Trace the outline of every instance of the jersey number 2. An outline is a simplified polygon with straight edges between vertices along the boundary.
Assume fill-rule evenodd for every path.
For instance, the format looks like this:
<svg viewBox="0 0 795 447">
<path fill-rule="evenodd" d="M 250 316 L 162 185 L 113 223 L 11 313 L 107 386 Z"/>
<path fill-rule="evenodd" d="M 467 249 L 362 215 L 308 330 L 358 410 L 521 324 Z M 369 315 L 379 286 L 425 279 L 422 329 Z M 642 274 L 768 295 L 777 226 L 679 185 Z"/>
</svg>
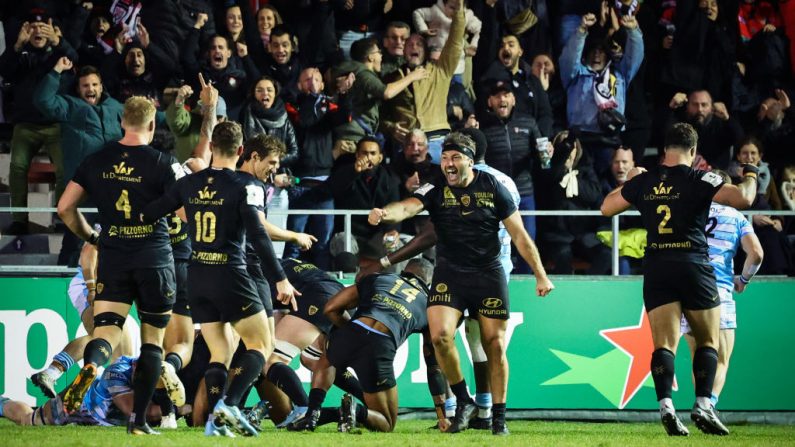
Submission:
<svg viewBox="0 0 795 447">
<path fill-rule="evenodd" d="M 215 240 L 216 234 L 216 217 L 214 212 L 204 212 L 196 211 L 195 216 L 196 236 L 195 238 L 197 242 L 211 243 Z"/>
<path fill-rule="evenodd" d="M 671 211 L 668 205 L 659 205 L 656 210 L 657 214 L 664 214 L 663 218 L 658 226 L 658 234 L 670 234 L 674 232 L 671 228 L 667 228 L 666 225 L 671 217 Z"/>
</svg>

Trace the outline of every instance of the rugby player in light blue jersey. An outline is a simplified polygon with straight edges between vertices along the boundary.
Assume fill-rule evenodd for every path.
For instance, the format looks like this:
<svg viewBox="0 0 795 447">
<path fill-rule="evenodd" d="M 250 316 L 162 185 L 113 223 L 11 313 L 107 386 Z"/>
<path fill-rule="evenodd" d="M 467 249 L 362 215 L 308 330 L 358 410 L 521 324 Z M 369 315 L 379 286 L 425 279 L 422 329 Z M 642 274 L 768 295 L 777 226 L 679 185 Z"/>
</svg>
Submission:
<svg viewBox="0 0 795 447">
<path fill-rule="evenodd" d="M 93 382 L 86 393 L 78 410 L 70 415 L 65 411 L 62 398 L 63 392 L 36 409 L 21 401 L 16 401 L 0 396 L 0 417 L 5 417 L 20 425 L 63 425 L 75 423 L 81 425 L 116 426 L 125 426 L 133 409 L 133 393 L 132 384 L 137 358 L 122 355 L 118 360 L 105 369 L 100 379 Z M 160 420 L 160 407 L 150 404 L 148 419 Z"/>
<path fill-rule="evenodd" d="M 718 362 L 711 399 L 713 406 L 717 405 L 719 395 L 725 383 L 729 362 L 735 341 L 736 317 L 736 309 L 732 291 L 742 293 L 761 265 L 763 257 L 763 250 L 750 222 L 736 209 L 713 202 L 710 209 L 705 232 L 708 244 L 708 256 L 715 273 L 717 287 L 720 298 L 720 333 L 718 353 Z M 746 257 L 741 276 L 735 276 L 733 259 L 741 245 Z M 683 315 L 680 332 L 685 335 L 692 354 L 695 349 L 695 341 L 688 323 Z M 722 171 L 712 170 L 724 178 L 725 183 L 731 183 L 729 176 Z"/>
</svg>

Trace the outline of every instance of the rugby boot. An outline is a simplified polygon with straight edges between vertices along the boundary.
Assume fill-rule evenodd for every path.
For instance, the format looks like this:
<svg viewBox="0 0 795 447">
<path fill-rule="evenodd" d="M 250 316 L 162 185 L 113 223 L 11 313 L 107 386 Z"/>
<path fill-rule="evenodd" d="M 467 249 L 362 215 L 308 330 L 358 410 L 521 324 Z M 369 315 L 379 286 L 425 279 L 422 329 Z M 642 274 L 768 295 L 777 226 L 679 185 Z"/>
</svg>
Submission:
<svg viewBox="0 0 795 447">
<path fill-rule="evenodd" d="M 258 436 L 258 431 L 249 423 L 236 406 L 229 406 L 224 403 L 223 399 L 219 400 L 214 409 L 213 414 L 217 421 L 232 428 L 236 432 L 244 436 Z"/>
<path fill-rule="evenodd" d="M 30 377 L 33 384 L 41 390 L 43 394 L 49 398 L 55 398 L 56 392 L 54 388 L 55 380 L 49 375 L 42 371 L 34 374 Z"/>
<path fill-rule="evenodd" d="M 340 410 L 340 419 L 338 425 L 338 432 L 349 433 L 356 429 L 356 403 L 351 394 L 345 393 L 341 401 Z"/>
<path fill-rule="evenodd" d="M 476 417 L 478 409 L 475 403 L 470 401 L 466 403 L 462 402 L 458 402 L 455 415 L 446 433 L 457 433 L 466 430 L 469 426 L 470 421 Z"/>
<path fill-rule="evenodd" d="M 185 404 L 186 398 L 186 394 L 184 386 L 180 380 L 174 367 L 171 363 L 163 362 L 161 365 L 161 372 L 160 377 L 169 396 L 176 406 L 181 406 Z"/>
<path fill-rule="evenodd" d="M 133 435 L 160 435 L 160 432 L 153 430 L 146 422 L 142 425 L 135 424 L 134 420 L 131 418 L 128 422 L 127 429 L 127 433 Z"/>
<path fill-rule="evenodd" d="M 505 420 L 501 420 L 499 421 L 495 421 L 491 424 L 492 428 L 492 434 L 496 436 L 508 436 L 510 433 L 507 427 Z"/>
<path fill-rule="evenodd" d="M 477 417 L 472 419 L 469 424 L 469 428 L 479 430 L 492 430 L 492 422 L 491 418 L 485 418 Z"/>
<path fill-rule="evenodd" d="M 257 429 L 260 429 L 262 421 L 269 414 L 268 401 L 264 400 L 260 400 L 247 414 L 246 417 L 249 423 Z"/>
<path fill-rule="evenodd" d="M 159 427 L 161 429 L 177 429 L 177 425 L 176 416 L 173 412 L 169 414 L 162 417 Z"/>
<path fill-rule="evenodd" d="M 302 406 L 293 406 L 293 409 L 291 411 L 282 422 L 276 425 L 276 428 L 280 429 L 285 428 L 290 424 L 301 418 L 306 414 L 308 407 Z"/>
<path fill-rule="evenodd" d="M 685 425 L 681 421 L 676 414 L 674 409 L 670 408 L 661 408 L 660 412 L 661 420 L 666 432 L 669 436 L 689 436 L 689 431 Z"/>
<path fill-rule="evenodd" d="M 82 368 L 75 379 L 65 392 L 63 399 L 64 408 L 67 414 L 72 414 L 80 408 L 84 397 L 90 386 L 96 378 L 97 374 L 97 368 L 94 364 L 90 363 Z"/>
<path fill-rule="evenodd" d="M 236 438 L 235 434 L 225 425 L 217 426 L 213 420 L 209 420 L 206 424 L 204 434 L 209 437 L 225 437 Z"/>
<path fill-rule="evenodd" d="M 321 414 L 320 409 L 312 409 L 307 411 L 305 415 L 301 418 L 294 421 L 286 426 L 287 431 L 308 431 L 313 432 L 317 427 L 318 422 Z"/>
<path fill-rule="evenodd" d="M 710 405 L 709 407 L 705 408 L 700 406 L 696 402 L 691 413 L 691 419 L 702 432 L 707 434 L 723 436 L 729 434 L 729 430 L 720 420 L 715 412 L 714 407 Z"/>
</svg>

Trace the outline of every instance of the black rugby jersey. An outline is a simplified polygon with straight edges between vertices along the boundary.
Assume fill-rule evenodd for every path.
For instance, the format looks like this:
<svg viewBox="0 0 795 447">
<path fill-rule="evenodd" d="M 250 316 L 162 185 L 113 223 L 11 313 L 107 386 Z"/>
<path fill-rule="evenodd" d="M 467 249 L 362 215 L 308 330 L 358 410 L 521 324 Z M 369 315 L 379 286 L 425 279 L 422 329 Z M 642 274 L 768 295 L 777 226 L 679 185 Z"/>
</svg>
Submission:
<svg viewBox="0 0 795 447">
<path fill-rule="evenodd" d="M 320 289 L 335 293 L 344 287 L 340 282 L 332 277 L 328 273 L 311 263 L 291 258 L 284 258 L 280 262 L 287 277 L 293 286 L 300 291 L 315 289 Z"/>
<path fill-rule="evenodd" d="M 237 171 L 237 173 L 247 184 L 254 185 L 262 189 L 262 197 L 267 197 L 267 186 L 261 181 L 254 176 L 246 172 L 241 171 Z M 246 252 L 246 261 L 248 265 L 255 266 L 260 264 L 260 260 L 256 253 L 256 251 L 253 246 L 251 240 L 247 240 L 245 248 Z M 267 216 L 267 206 L 264 200 L 261 206 L 257 206 L 258 210 L 263 212 Z"/>
<path fill-rule="evenodd" d="M 723 184 L 722 178 L 717 174 L 693 169 L 684 165 L 678 165 L 672 167 L 660 166 L 658 172 L 646 172 L 636 176 L 624 184 L 621 193 L 624 198 L 639 210 L 647 236 L 646 258 L 708 263 L 707 253 L 708 247 L 704 231 L 712 199 Z"/>
<path fill-rule="evenodd" d="M 174 212 L 165 216 L 168 224 L 168 230 L 174 259 L 185 261 L 191 259 L 191 247 L 187 223 L 183 222 Z"/>
<path fill-rule="evenodd" d="M 352 318 L 369 317 L 384 324 L 389 329 L 397 347 L 401 345 L 412 333 L 420 332 L 428 325 L 426 311 L 428 292 L 421 282 L 412 275 L 402 276 L 392 273 L 376 273 L 365 277 L 356 285 L 359 297 L 358 307 Z"/>
<path fill-rule="evenodd" d="M 437 235 L 437 256 L 456 268 L 474 271 L 501 267 L 499 259 L 501 246 L 498 234 L 500 222 L 518 210 L 508 191 L 494 176 L 474 169 L 474 180 L 465 188 L 449 187 L 444 178 L 423 185 L 412 195 L 423 202 L 425 208 L 429 213 Z"/>
<path fill-rule="evenodd" d="M 248 182 L 236 172 L 229 169 L 208 168 L 180 179 L 161 199 L 147 207 L 144 212 L 144 219 L 150 219 L 178 208 L 184 206 L 189 228 L 192 250 L 190 262 L 194 264 L 244 266 L 246 262 L 245 245 L 248 236 L 251 240 L 273 280 L 279 281 L 284 279 L 284 274 L 274 255 L 272 244 L 260 222 L 258 212 L 264 205 L 265 198 L 259 186 Z"/>
<path fill-rule="evenodd" d="M 99 219 L 102 229 L 99 243 L 101 262 L 114 268 L 161 268 L 173 263 L 172 253 L 166 220 L 160 219 L 151 223 L 141 224 L 139 215 L 146 205 L 162 196 L 176 180 L 185 174 L 174 157 L 147 146 L 128 146 L 112 141 L 100 151 L 85 158 L 80 164 L 72 181 L 83 187 L 99 210 Z"/>
</svg>

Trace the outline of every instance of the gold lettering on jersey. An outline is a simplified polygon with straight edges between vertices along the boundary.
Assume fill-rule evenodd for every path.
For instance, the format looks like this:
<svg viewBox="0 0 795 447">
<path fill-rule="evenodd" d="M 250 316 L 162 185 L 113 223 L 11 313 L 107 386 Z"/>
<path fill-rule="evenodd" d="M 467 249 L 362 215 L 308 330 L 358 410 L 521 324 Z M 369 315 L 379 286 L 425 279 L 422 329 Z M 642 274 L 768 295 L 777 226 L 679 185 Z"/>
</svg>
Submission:
<svg viewBox="0 0 795 447">
<path fill-rule="evenodd" d="M 494 208 L 494 192 L 475 192 L 474 194 L 476 201 L 476 206 L 480 208 Z"/>
<path fill-rule="evenodd" d="M 182 233 L 184 234 L 179 234 L 170 238 L 170 243 L 173 245 L 177 244 L 187 239 L 188 235 L 187 233 Z"/>
<path fill-rule="evenodd" d="M 131 174 L 134 169 L 134 167 L 129 167 L 125 166 L 125 162 L 121 162 L 121 163 L 117 165 L 113 165 L 114 174 L 126 176 L 132 175 Z"/>
<path fill-rule="evenodd" d="M 208 186 L 205 186 L 203 189 L 198 192 L 199 198 L 201 200 L 212 200 L 217 193 L 217 191 L 212 191 L 208 189 Z"/>
<path fill-rule="evenodd" d="M 459 206 L 458 200 L 448 186 L 445 186 L 443 192 L 443 200 L 442 207 L 446 208 Z"/>
<path fill-rule="evenodd" d="M 195 205 L 208 206 L 223 206 L 225 199 L 221 198 L 219 199 L 215 199 L 211 198 L 218 192 L 217 191 L 213 191 L 208 192 L 205 196 L 202 195 L 204 191 L 200 190 L 199 193 L 199 198 L 192 197 L 188 199 L 189 204 Z M 208 194 L 211 192 L 212 195 Z"/>
<path fill-rule="evenodd" d="M 470 196 L 467 194 L 465 194 L 461 196 L 461 200 L 462 204 L 466 207 L 468 207 L 470 206 L 471 200 Z"/>
<path fill-rule="evenodd" d="M 379 302 L 396 311 L 406 320 L 411 319 L 413 315 L 411 311 L 410 311 L 402 304 L 387 296 L 379 294 L 374 294 L 371 300 L 373 302 Z"/>
<path fill-rule="evenodd" d="M 448 293 L 436 293 L 438 294 L 434 294 L 429 297 L 429 302 L 432 303 L 437 303 L 435 302 L 444 303 L 450 303 L 452 299 L 452 294 Z"/>
<path fill-rule="evenodd" d="M 651 249 L 689 249 L 693 246 L 690 241 L 684 241 L 680 242 L 655 243 L 648 244 Z"/>
<path fill-rule="evenodd" d="M 654 187 L 653 188 L 654 194 L 657 195 L 668 195 L 672 189 L 674 187 L 670 186 L 666 187 L 663 182 L 660 182 L 658 186 Z"/>
<path fill-rule="evenodd" d="M 228 254 L 224 253 L 213 252 L 197 251 L 192 251 L 192 260 L 205 264 L 226 264 L 228 261 Z"/>
<path fill-rule="evenodd" d="M 484 309 L 482 308 L 477 311 L 482 315 L 487 316 L 497 316 L 508 315 L 508 313 L 507 309 Z"/>
<path fill-rule="evenodd" d="M 111 225 L 108 229 L 107 235 L 110 237 L 116 237 L 129 239 L 134 238 L 142 238 L 148 236 L 154 232 L 154 225 L 148 224 L 150 225 L 122 226 Z"/>
<path fill-rule="evenodd" d="M 298 264 L 293 267 L 294 272 L 296 273 L 300 273 L 304 271 L 313 270 L 317 270 L 316 266 L 312 264 Z"/>
</svg>

